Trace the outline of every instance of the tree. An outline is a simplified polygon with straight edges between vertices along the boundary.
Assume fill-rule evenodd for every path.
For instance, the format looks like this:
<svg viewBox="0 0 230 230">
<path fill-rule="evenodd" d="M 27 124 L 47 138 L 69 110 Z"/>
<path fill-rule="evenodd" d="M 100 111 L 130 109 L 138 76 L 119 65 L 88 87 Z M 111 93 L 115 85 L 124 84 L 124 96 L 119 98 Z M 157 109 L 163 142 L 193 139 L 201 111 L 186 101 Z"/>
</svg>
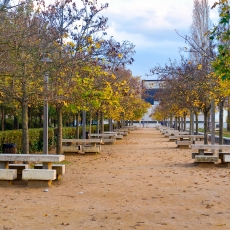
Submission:
<svg viewBox="0 0 230 230">
<path fill-rule="evenodd" d="M 5 20 L 1 22 L 0 26 L 1 30 L 0 38 L 1 66 L 0 71 L 1 77 L 0 81 L 1 81 L 0 91 L 9 97 L 17 101 L 21 107 L 22 111 L 22 126 L 23 148 L 23 153 L 29 153 L 28 126 L 28 106 L 29 102 L 35 101 L 39 94 L 41 94 L 41 88 L 43 85 L 43 78 L 41 78 L 42 72 L 40 59 L 44 49 L 41 45 L 41 43 L 46 44 L 45 39 L 47 35 L 45 26 L 45 22 L 40 21 L 37 13 L 33 11 L 33 3 L 26 3 L 15 8 L 10 12 L 6 14 L 4 12 L 0 12 L 1 15 L 4 15 Z"/>
<path fill-rule="evenodd" d="M 230 78 L 228 64 L 229 66 L 229 44 L 230 46 L 229 39 L 230 39 L 229 34 L 229 8 L 230 10 L 229 1 L 227 0 L 221 0 L 223 1 L 216 2 L 213 6 L 212 8 L 215 8 L 218 4 L 219 8 L 219 13 L 220 19 L 218 25 L 216 26 L 210 31 L 209 36 L 211 40 L 217 40 L 218 44 L 217 49 L 218 47 L 218 52 L 217 56 L 213 62 L 212 63 L 212 67 L 213 67 L 216 78 L 218 78 L 220 83 L 220 89 L 217 91 L 219 92 L 222 99 L 220 101 L 219 99 L 220 109 L 220 124 L 224 123 L 223 122 L 223 107 L 224 103 L 229 96 L 229 95 L 226 90 L 220 90 L 222 86 L 228 84 L 227 82 Z M 220 127 L 219 133 L 220 139 L 219 137 L 220 143 L 220 145 L 223 141 L 222 138 L 223 134 L 222 129 L 222 124 Z M 228 110 L 228 118 L 230 113 L 229 108 Z"/>
<path fill-rule="evenodd" d="M 73 91 L 78 89 L 77 82 L 75 81 L 77 69 L 81 66 L 87 65 L 86 62 L 90 61 L 91 57 L 90 51 L 93 43 L 92 36 L 101 31 L 104 31 L 106 27 L 107 18 L 101 17 L 96 19 L 97 14 L 108 7 L 108 4 L 102 5 L 99 9 L 91 1 L 81 7 L 83 8 L 78 9 L 75 2 L 68 1 L 62 2 L 57 1 L 53 4 L 50 4 L 46 10 L 45 6 L 42 12 L 43 20 L 47 22 L 49 27 L 49 31 L 51 31 L 53 35 L 53 42 L 56 46 L 54 50 L 50 49 L 49 54 L 52 59 L 52 68 L 50 72 L 50 84 L 52 88 L 50 92 L 51 97 L 50 100 L 56 108 L 58 120 L 57 121 L 58 125 L 57 130 L 57 153 L 61 154 L 62 124 L 62 114 L 63 106 L 68 102 Z"/>
</svg>

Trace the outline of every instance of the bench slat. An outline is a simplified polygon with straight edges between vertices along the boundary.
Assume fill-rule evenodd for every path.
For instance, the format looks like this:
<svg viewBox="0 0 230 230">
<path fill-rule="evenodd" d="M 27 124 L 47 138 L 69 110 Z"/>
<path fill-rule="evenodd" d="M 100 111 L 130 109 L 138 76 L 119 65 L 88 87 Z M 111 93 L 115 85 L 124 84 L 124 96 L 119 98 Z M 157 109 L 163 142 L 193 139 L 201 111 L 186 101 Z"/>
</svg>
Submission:
<svg viewBox="0 0 230 230">
<path fill-rule="evenodd" d="M 62 142 L 65 143 L 70 143 L 74 142 L 81 143 L 103 143 L 102 139 L 62 139 Z"/>
<path fill-rule="evenodd" d="M 24 169 L 22 172 L 22 179 L 25 180 L 55 180 L 56 178 L 56 170 L 37 169 Z"/>
<path fill-rule="evenodd" d="M 42 154 L 0 154 L 0 161 L 29 161 L 46 162 L 60 162 L 64 160 L 65 158 L 65 156 L 64 155 L 60 155 L 46 154 L 48 155 Z"/>
<path fill-rule="evenodd" d="M 203 150 L 208 149 L 216 149 L 216 150 L 220 149 L 224 150 L 225 149 L 230 150 L 230 145 L 213 145 L 205 144 L 207 145 L 197 144 L 192 144 L 191 147 L 193 149 L 205 149 Z"/>
</svg>

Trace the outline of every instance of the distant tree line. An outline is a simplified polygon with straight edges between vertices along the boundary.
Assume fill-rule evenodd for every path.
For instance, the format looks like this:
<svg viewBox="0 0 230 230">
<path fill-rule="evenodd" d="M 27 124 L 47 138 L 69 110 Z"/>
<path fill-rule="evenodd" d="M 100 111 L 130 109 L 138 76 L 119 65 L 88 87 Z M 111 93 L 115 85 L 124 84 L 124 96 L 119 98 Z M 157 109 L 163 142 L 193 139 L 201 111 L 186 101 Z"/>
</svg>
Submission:
<svg viewBox="0 0 230 230">
<path fill-rule="evenodd" d="M 198 133 L 198 114 L 204 114 L 204 123 L 205 143 L 207 143 L 207 134 L 210 128 L 210 116 L 212 107 L 219 110 L 219 123 L 220 127 L 219 132 L 220 140 L 220 144 L 223 143 L 223 109 L 226 108 L 229 112 L 230 106 L 229 100 L 230 92 L 230 74 L 229 70 L 230 56 L 230 37 L 229 16 L 230 6 L 228 0 L 221 0 L 215 3 L 211 8 L 219 7 L 219 23 L 215 26 L 212 25 L 210 19 L 210 8 L 208 0 L 194 0 L 193 17 L 193 21 L 190 27 L 190 34 L 185 36 L 176 33 L 184 39 L 187 46 L 180 48 L 181 54 L 181 61 L 175 61 L 171 60 L 164 66 L 156 66 L 151 69 L 151 74 L 158 74 L 160 80 L 165 80 L 157 97 L 160 102 L 158 107 L 152 112 L 152 116 L 158 120 L 169 120 L 171 127 L 173 120 L 180 125 L 181 130 L 185 129 L 186 117 L 190 116 L 191 123 L 190 127 L 193 128 L 193 117 L 196 116 L 195 127 L 195 132 Z M 230 130 L 230 111 L 227 120 L 228 130 Z"/>
</svg>

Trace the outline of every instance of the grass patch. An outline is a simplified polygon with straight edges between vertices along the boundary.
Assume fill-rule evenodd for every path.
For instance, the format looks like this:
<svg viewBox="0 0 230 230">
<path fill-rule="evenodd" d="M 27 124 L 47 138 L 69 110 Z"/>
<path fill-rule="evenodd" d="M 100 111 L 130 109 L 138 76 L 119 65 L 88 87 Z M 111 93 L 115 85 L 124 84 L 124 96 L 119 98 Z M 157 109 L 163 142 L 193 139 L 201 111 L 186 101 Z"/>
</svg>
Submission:
<svg viewBox="0 0 230 230">
<path fill-rule="evenodd" d="M 223 137 L 225 137 L 230 138 L 230 131 L 227 131 L 227 129 L 223 129 Z M 204 132 L 204 129 L 199 128 L 198 131 L 200 132 Z M 216 136 L 219 136 L 219 132 L 217 130 L 215 133 Z M 211 132 L 208 132 L 208 134 L 211 134 Z"/>
</svg>

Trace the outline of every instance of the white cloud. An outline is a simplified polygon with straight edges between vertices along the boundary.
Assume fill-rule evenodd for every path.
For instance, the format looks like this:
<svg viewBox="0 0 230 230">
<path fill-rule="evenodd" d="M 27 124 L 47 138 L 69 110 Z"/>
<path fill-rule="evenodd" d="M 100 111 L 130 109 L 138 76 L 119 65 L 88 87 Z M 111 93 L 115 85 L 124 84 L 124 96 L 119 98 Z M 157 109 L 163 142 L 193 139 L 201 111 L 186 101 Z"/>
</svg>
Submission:
<svg viewBox="0 0 230 230">
<path fill-rule="evenodd" d="M 179 58 L 178 50 L 185 45 L 183 39 L 176 34 L 175 29 L 178 30 L 181 35 L 185 35 L 189 33 L 189 28 L 192 23 L 193 0 L 117 0 L 108 0 L 109 8 L 105 11 L 101 13 L 109 18 L 109 25 L 108 34 L 119 41 L 128 40 L 133 43 L 136 47 L 137 54 L 135 56 L 136 61 L 131 69 L 139 75 L 146 73 L 149 69 L 158 63 L 166 63 L 169 58 Z M 210 15 L 213 22 L 216 22 L 218 18 L 217 10 L 210 10 Z M 209 0 L 210 7 L 216 0 Z M 98 3 L 105 3 L 105 0 L 98 0 Z M 148 64 L 150 68 L 146 69 Z"/>
<path fill-rule="evenodd" d="M 138 31 L 138 30 L 142 29 L 146 30 L 161 29 L 161 28 L 168 29 L 186 27 L 189 22 L 191 25 L 191 17 L 188 17 L 188 13 L 191 16 L 191 8 L 184 4 L 179 3 L 182 2 L 186 2 L 185 0 L 181 1 L 164 0 L 159 3 L 159 0 L 146 1 L 134 0 L 125 1 L 123 0 L 109 0 L 109 6 L 108 10 L 103 13 L 108 16 L 109 20 L 109 24 L 114 21 L 118 23 L 122 28 L 122 24 L 126 24 L 128 23 Z M 149 4 L 145 4 L 145 2 L 149 2 Z M 135 22 L 135 25 L 130 23 Z"/>
<path fill-rule="evenodd" d="M 160 29 L 168 30 L 179 29 L 177 30 L 189 28 L 192 22 L 192 18 L 193 0 L 160 0 L 146 0 L 142 1 L 138 0 L 108 0 L 109 8 L 102 13 L 109 17 L 109 26 L 116 26 L 116 31 L 119 32 L 122 28 L 132 32 L 136 34 L 140 32 L 147 32 Z M 216 19 L 216 13 L 211 12 L 211 16 Z M 211 0 L 209 5 L 212 5 L 216 0 Z M 98 0 L 99 3 L 106 2 L 103 0 Z"/>
</svg>

